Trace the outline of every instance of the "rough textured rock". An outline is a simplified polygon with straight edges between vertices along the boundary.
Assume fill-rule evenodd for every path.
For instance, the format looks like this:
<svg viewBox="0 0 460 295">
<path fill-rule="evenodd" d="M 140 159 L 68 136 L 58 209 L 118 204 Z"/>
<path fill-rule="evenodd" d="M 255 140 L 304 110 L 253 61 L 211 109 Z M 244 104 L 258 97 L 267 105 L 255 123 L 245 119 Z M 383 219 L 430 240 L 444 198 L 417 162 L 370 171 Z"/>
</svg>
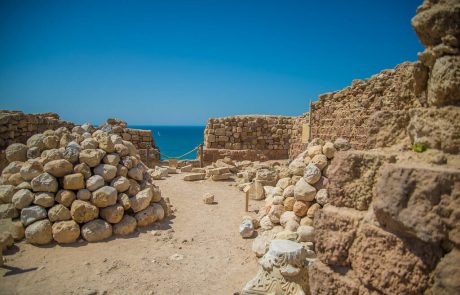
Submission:
<svg viewBox="0 0 460 295">
<path fill-rule="evenodd" d="M 72 204 L 70 212 L 71 214 L 72 219 L 79 223 L 84 223 L 88 222 L 97 218 L 99 214 L 99 209 L 95 206 L 88 202 L 79 200 L 75 200 Z"/>
<path fill-rule="evenodd" d="M 138 193 L 133 197 L 130 198 L 130 202 L 131 208 L 135 213 L 140 211 L 143 210 L 148 207 L 151 201 L 152 196 L 152 192 L 151 188 L 148 188 L 143 190 Z"/>
<path fill-rule="evenodd" d="M 329 265 L 341 266 L 345 266 L 349 265 L 349 260 L 348 258 L 349 250 L 355 238 L 359 222 L 363 217 L 363 213 L 353 209 L 347 208 L 339 208 L 332 206 L 327 206 L 321 210 L 314 220 L 314 226 L 316 230 L 316 240 L 315 240 L 317 255 L 322 262 Z"/>
<path fill-rule="evenodd" d="M 105 184 L 103 177 L 99 175 L 96 175 L 89 177 L 86 182 L 86 188 L 90 191 L 92 192 L 98 190 L 96 189 L 102 188 Z"/>
<path fill-rule="evenodd" d="M 91 192 L 87 189 L 79 189 L 77 193 L 77 199 L 85 201 L 87 201 L 91 199 Z"/>
<path fill-rule="evenodd" d="M 9 218 L 15 218 L 19 216 L 18 210 L 15 208 L 14 204 L 10 203 L 8 204 L 0 204 L 0 219 Z"/>
<path fill-rule="evenodd" d="M 303 178 L 307 183 L 312 185 L 319 181 L 321 177 L 321 170 L 315 164 L 311 163 L 305 168 Z"/>
<path fill-rule="evenodd" d="M 417 240 L 404 240 L 392 234 L 372 225 L 363 225 L 357 235 L 356 240 L 350 250 L 350 258 L 351 265 L 356 275 L 363 284 L 384 294 L 421 294 L 428 286 L 429 278 L 429 274 L 439 259 L 441 254 L 440 249 L 434 248 L 428 244 L 424 244 Z"/>
<path fill-rule="evenodd" d="M 37 205 L 41 206 L 45 208 L 48 208 L 53 206 L 55 201 L 55 197 L 54 194 L 50 193 L 46 193 L 42 192 L 44 193 L 39 193 L 35 194 L 34 200 L 33 203 Z"/>
<path fill-rule="evenodd" d="M 73 164 L 68 161 L 64 159 L 60 159 L 58 160 L 54 160 L 49 162 L 44 165 L 44 171 L 55 177 L 62 177 L 73 172 Z"/>
<path fill-rule="evenodd" d="M 438 149 L 448 153 L 460 153 L 460 138 L 458 135 L 458 130 L 460 130 L 460 107 L 446 107 L 441 109 L 435 108 L 422 108 L 410 110 L 410 121 L 407 127 L 407 131 L 413 144 L 419 143 L 424 144 L 427 148 Z"/>
<path fill-rule="evenodd" d="M 105 221 L 101 219 L 97 219 L 89 222 L 83 225 L 81 229 L 81 234 L 84 239 L 89 242 L 98 242 L 106 239 L 112 236 L 112 226 L 108 223 Z"/>
<path fill-rule="evenodd" d="M 155 222 L 157 217 L 155 214 L 154 208 L 150 206 L 149 206 L 143 210 L 136 213 L 135 216 L 135 217 L 137 221 L 137 225 L 141 227 L 149 225 Z"/>
<path fill-rule="evenodd" d="M 349 270 L 346 275 L 336 272 L 326 265 L 321 262 L 320 260 L 316 260 L 309 269 L 309 280 L 310 290 L 311 294 L 325 295 L 330 294 L 347 294 L 352 295 L 367 294 L 365 293 L 360 293 L 360 285 L 359 281 L 353 279 L 353 271 Z"/>
<path fill-rule="evenodd" d="M 27 159 L 27 146 L 23 144 L 19 143 L 15 143 L 8 146 L 5 151 L 6 159 L 10 162 L 16 161 L 25 162 Z"/>
<path fill-rule="evenodd" d="M 63 185 L 64 189 L 71 190 L 77 190 L 85 188 L 85 182 L 83 174 L 79 173 L 74 173 L 76 174 L 71 174 L 64 176 L 63 183 Z"/>
<path fill-rule="evenodd" d="M 111 181 L 111 186 L 115 188 L 118 192 L 124 192 L 128 190 L 130 186 L 130 182 L 129 181 L 126 177 L 120 176 L 118 176 Z"/>
<path fill-rule="evenodd" d="M 28 206 L 32 203 L 34 199 L 34 195 L 30 190 L 26 189 L 20 189 L 14 194 L 12 198 L 12 202 L 17 209 L 22 209 Z"/>
<path fill-rule="evenodd" d="M 50 221 L 47 219 L 43 219 L 45 220 L 40 220 L 35 222 L 28 226 L 25 230 L 25 236 L 27 243 L 42 245 L 50 243 L 52 240 L 52 229 Z"/>
<path fill-rule="evenodd" d="M 9 232 L 15 241 L 19 241 L 23 239 L 25 235 L 25 230 L 23 225 L 21 221 L 17 220 L 14 220 L 14 221 L 9 218 L 6 219 L 0 218 L 0 233 L 5 232 Z"/>
<path fill-rule="evenodd" d="M 378 170 L 387 157 L 379 152 L 356 151 L 338 152 L 329 168 L 329 178 L 330 182 L 328 190 L 329 194 L 329 202 L 333 205 L 339 207 L 343 206 L 353 208 L 360 210 L 367 210 L 373 197 L 372 191 L 374 183 L 376 182 Z"/>
<path fill-rule="evenodd" d="M 157 218 L 155 219 L 158 221 L 159 221 L 163 220 L 166 214 L 164 207 L 160 204 L 156 203 L 152 203 L 150 206 L 152 207 Z"/>
<path fill-rule="evenodd" d="M 316 193 L 316 189 L 312 186 L 306 182 L 304 178 L 301 178 L 296 184 L 294 188 L 294 198 L 299 201 L 304 201 L 306 202 L 313 201 L 315 197 Z"/>
<path fill-rule="evenodd" d="M 435 106 L 455 105 L 460 106 L 460 56 L 444 56 L 435 60 L 428 84 L 428 104 Z M 460 17 L 460 4 L 458 7 L 458 17 Z"/>
<path fill-rule="evenodd" d="M 309 206 L 308 204 L 302 201 L 296 201 L 294 204 L 293 208 L 293 212 L 299 217 L 304 217 L 307 213 Z"/>
<path fill-rule="evenodd" d="M 54 240 L 59 243 L 72 243 L 76 241 L 80 235 L 80 228 L 78 224 L 74 221 L 72 220 L 68 220 L 70 221 L 61 221 L 57 222 L 52 225 L 52 235 Z"/>
<path fill-rule="evenodd" d="M 54 193 L 57 192 L 58 188 L 58 183 L 55 177 L 47 173 L 43 173 L 33 178 L 31 182 L 32 188 L 34 192 L 50 192 Z"/>
<path fill-rule="evenodd" d="M 103 219 L 112 224 L 120 222 L 122 219 L 124 214 L 124 210 L 122 206 L 118 204 L 116 204 L 111 206 L 103 208 L 100 211 L 100 215 Z"/>
<path fill-rule="evenodd" d="M 239 230 L 240 235 L 244 238 L 251 238 L 254 232 L 254 226 L 252 220 L 253 219 L 248 219 L 246 218 L 240 223 Z"/>
<path fill-rule="evenodd" d="M 12 201 L 13 196 L 16 192 L 17 191 L 14 185 L 0 185 L 0 203 L 11 203 Z"/>
<path fill-rule="evenodd" d="M 42 164 L 38 161 L 32 160 L 25 162 L 22 166 L 20 170 L 20 174 L 23 179 L 27 181 L 30 181 L 34 178 L 39 175 L 43 172 L 43 168 Z"/>
<path fill-rule="evenodd" d="M 47 217 L 47 212 L 43 207 L 37 206 L 31 206 L 21 210 L 21 216 L 20 216 L 22 224 L 25 226 L 27 226 L 32 223 L 39 220 L 44 219 Z"/>
<path fill-rule="evenodd" d="M 113 230 L 114 234 L 121 235 L 126 235 L 130 234 L 134 232 L 137 226 L 137 222 L 135 218 L 129 215 L 124 215 L 121 221 L 113 226 Z"/>
<path fill-rule="evenodd" d="M 434 294 L 458 294 L 460 291 L 460 250 L 454 249 L 444 257 L 438 264 L 433 274 L 433 286 L 431 290 Z"/>
<path fill-rule="evenodd" d="M 203 202 L 206 204 L 213 204 L 214 202 L 214 195 L 210 193 L 205 193 L 205 195 L 203 197 Z"/>
<path fill-rule="evenodd" d="M 71 215 L 70 210 L 66 207 L 60 204 L 56 204 L 58 205 L 55 205 L 48 210 L 48 217 L 51 222 L 62 221 L 70 220 L 71 219 Z"/>
<path fill-rule="evenodd" d="M 105 155 L 104 151 L 100 149 L 85 149 L 80 152 L 79 157 L 80 162 L 86 164 L 90 167 L 95 167 L 100 164 L 101 161 Z"/>
<path fill-rule="evenodd" d="M 55 200 L 59 203 L 66 207 L 70 207 L 73 201 L 76 200 L 76 196 L 74 192 L 70 190 L 59 190 L 56 195 Z"/>
<path fill-rule="evenodd" d="M 108 186 L 103 186 L 92 193 L 91 200 L 92 203 L 98 207 L 102 208 L 105 207 L 116 204 L 117 198 L 117 192 L 115 188 Z"/>
<path fill-rule="evenodd" d="M 374 208 L 376 216 L 382 226 L 394 232 L 412 235 L 426 242 L 439 243 L 444 240 L 449 240 L 460 248 L 460 170 L 439 168 L 422 167 L 398 164 L 386 164 L 382 169 L 381 176 L 377 182 Z"/>
<path fill-rule="evenodd" d="M 103 177 L 104 181 L 109 182 L 114 178 L 116 177 L 117 171 L 117 167 L 112 165 L 104 164 L 100 164 L 93 169 L 93 171 L 95 175 L 99 175 Z"/>
</svg>

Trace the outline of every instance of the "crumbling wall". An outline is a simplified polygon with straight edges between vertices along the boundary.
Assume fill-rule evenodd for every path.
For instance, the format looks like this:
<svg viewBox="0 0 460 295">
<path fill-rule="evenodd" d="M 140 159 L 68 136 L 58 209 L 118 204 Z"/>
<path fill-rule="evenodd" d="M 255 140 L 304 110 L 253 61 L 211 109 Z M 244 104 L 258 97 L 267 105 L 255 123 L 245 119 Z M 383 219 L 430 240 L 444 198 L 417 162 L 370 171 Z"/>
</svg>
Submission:
<svg viewBox="0 0 460 295">
<path fill-rule="evenodd" d="M 293 159 L 306 149 L 308 145 L 308 134 L 302 134 L 309 129 L 304 130 L 304 126 L 308 126 L 306 127 L 309 128 L 309 113 L 305 113 L 301 116 L 295 117 L 292 130 L 291 137 L 291 142 L 289 150 L 289 159 Z"/>
<path fill-rule="evenodd" d="M 383 92 L 390 97 L 374 96 L 373 100 L 363 100 L 358 88 L 370 89 L 368 82 L 355 83 L 351 88 L 325 96 L 312 111 L 313 136 L 329 139 L 333 136 L 348 137 L 356 149 L 379 148 L 372 150 L 354 150 L 337 153 L 328 170 L 329 182 L 328 192 L 330 205 L 317 212 L 314 218 L 316 259 L 309 271 L 311 294 L 460 294 L 460 168 L 460 60 L 459 56 L 460 24 L 460 2 L 456 0 L 426 1 L 418 8 L 412 24 L 426 50 L 419 54 L 419 62 L 400 66 L 386 77 Z M 416 153 L 410 150 L 415 143 L 429 149 L 423 153 Z M 367 102 L 374 113 L 367 114 L 363 108 L 351 109 Z M 354 113 L 359 123 L 348 123 L 349 113 Z M 344 113 L 339 111 L 340 97 L 343 101 Z M 347 94 L 352 90 L 356 92 L 350 97 L 335 93 Z M 341 125 L 346 126 L 334 132 Z M 336 121 L 342 122 L 333 127 Z"/>
<path fill-rule="evenodd" d="M 208 120 L 204 135 L 204 162 L 210 162 L 228 156 L 235 160 L 255 160 L 288 159 L 295 117 L 281 116 L 251 115 L 245 116 L 237 116 L 221 118 L 212 118 Z"/>
</svg>

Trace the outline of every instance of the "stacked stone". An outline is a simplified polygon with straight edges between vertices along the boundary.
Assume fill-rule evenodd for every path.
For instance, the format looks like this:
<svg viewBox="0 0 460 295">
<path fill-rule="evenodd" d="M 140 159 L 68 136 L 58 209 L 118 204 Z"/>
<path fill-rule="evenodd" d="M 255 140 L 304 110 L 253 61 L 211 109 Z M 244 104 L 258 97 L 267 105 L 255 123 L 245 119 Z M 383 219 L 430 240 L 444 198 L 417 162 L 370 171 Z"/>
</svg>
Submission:
<svg viewBox="0 0 460 295">
<path fill-rule="evenodd" d="M 337 150 L 349 149 L 348 142 L 340 138 L 333 143 L 315 139 L 310 142 L 306 150 L 293 160 L 286 169 L 258 169 L 252 183 L 243 188 L 251 198 L 260 200 L 265 199 L 265 205 L 259 211 L 257 218 L 253 220 L 254 225 L 261 228 L 262 233 L 254 240 L 253 250 L 259 257 L 264 255 L 271 239 L 280 239 L 296 241 L 304 244 L 309 253 L 308 258 L 314 259 L 313 245 L 315 232 L 313 226 L 313 218 L 316 212 L 328 203 L 328 193 L 326 187 L 328 183 L 327 169 Z"/>
<path fill-rule="evenodd" d="M 0 113 L 0 148 L 4 149 L 7 146 L 16 142 L 26 142 L 27 138 L 36 133 L 51 129 L 56 129 L 60 127 L 74 128 L 74 124 L 66 121 L 60 120 L 58 115 L 54 113 L 36 114 L 24 114 L 23 112 L 2 110 Z"/>
<path fill-rule="evenodd" d="M 292 131 L 293 121 L 293 117 L 275 116 L 237 116 L 233 117 L 209 119 L 205 132 L 205 146 L 208 148 L 231 149 L 236 150 L 248 149 L 257 150 L 288 150 L 290 142 L 290 135 Z"/>
<path fill-rule="evenodd" d="M 146 226 L 163 219 L 169 212 L 169 208 L 158 187 L 153 184 L 150 174 L 152 170 L 147 168 L 140 160 L 136 148 L 131 142 L 123 140 L 119 135 L 95 129 L 89 124 L 73 127 L 72 132 L 63 127 L 34 135 L 27 140 L 27 144 L 14 143 L 5 150 L 9 164 L 2 172 L 0 179 L 0 218 L 11 218 L 18 231 L 24 226 L 26 241 L 33 244 L 46 244 L 54 240 L 59 243 L 74 243 L 81 235 L 87 242 L 96 242 L 109 238 L 112 234 L 125 235 L 132 233 L 138 227 Z"/>
</svg>

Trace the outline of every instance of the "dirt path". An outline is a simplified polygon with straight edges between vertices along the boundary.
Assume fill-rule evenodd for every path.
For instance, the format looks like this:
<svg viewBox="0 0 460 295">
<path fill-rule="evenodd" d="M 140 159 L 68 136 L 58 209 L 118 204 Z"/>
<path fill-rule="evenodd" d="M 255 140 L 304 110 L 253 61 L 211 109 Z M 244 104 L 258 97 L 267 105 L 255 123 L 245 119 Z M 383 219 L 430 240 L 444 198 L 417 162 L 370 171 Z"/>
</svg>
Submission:
<svg viewBox="0 0 460 295">
<path fill-rule="evenodd" d="M 83 241 L 67 246 L 53 244 L 47 247 L 36 247 L 22 242 L 18 244 L 16 249 L 11 250 L 5 255 L 7 267 L 0 268 L 0 294 L 233 294 L 241 290 L 244 285 L 257 271 L 257 265 L 255 257 L 250 250 L 252 240 L 243 240 L 238 233 L 238 226 L 244 213 L 244 195 L 228 182 L 184 182 L 181 175 L 175 175 L 165 180 L 157 181 L 164 196 L 170 197 L 172 204 L 178 209 L 174 217 L 127 238 L 114 238 L 106 242 L 89 244 Z M 218 203 L 214 205 L 205 205 L 201 199 L 205 192 L 213 193 Z M 178 260 L 170 259 L 175 256 Z"/>
</svg>

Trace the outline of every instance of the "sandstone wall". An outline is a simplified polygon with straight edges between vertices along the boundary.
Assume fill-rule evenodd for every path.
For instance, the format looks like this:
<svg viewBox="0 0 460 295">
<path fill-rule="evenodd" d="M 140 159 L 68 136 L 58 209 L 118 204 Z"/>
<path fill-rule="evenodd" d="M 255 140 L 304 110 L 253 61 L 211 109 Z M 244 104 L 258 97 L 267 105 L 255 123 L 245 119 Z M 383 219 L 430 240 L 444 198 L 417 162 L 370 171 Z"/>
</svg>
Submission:
<svg viewBox="0 0 460 295">
<path fill-rule="evenodd" d="M 337 153 L 328 170 L 330 206 L 326 206 L 314 216 L 315 248 L 318 258 L 311 267 L 309 273 L 311 294 L 460 294 L 460 163 L 460 60 L 459 56 L 460 34 L 460 2 L 456 0 L 435 1 L 426 1 L 418 9 L 412 24 L 426 50 L 419 54 L 419 62 L 401 65 L 387 75 L 382 91 L 386 96 L 376 96 L 370 101 L 367 90 L 363 100 L 359 90 L 371 89 L 369 82 L 356 82 L 349 88 L 324 96 L 312 110 L 313 135 L 330 140 L 334 136 L 348 137 L 357 149 L 378 148 L 373 150 L 354 150 Z M 413 144 L 423 144 L 428 150 L 422 153 L 415 153 L 409 149 Z M 343 102 L 342 107 L 357 117 L 355 121 L 338 107 Z M 362 107 L 357 107 L 363 102 L 375 112 L 369 113 Z M 371 77 L 372 85 L 379 81 Z M 350 98 L 346 93 L 354 93 Z"/>
<path fill-rule="evenodd" d="M 294 120 L 293 125 L 291 136 L 291 142 L 289 150 L 289 159 L 293 159 L 307 148 L 308 144 L 308 142 L 303 142 L 302 139 L 303 130 L 303 126 L 309 124 L 309 113 L 305 113 L 301 116 L 297 117 L 296 116 Z"/>
<path fill-rule="evenodd" d="M 213 118 L 209 119 L 205 130 L 204 139 L 204 162 L 211 162 L 223 157 L 228 156 L 235 160 L 255 160 L 284 159 L 288 158 L 295 117 L 281 116 L 249 115 L 247 116 L 239 116 L 220 118 Z"/>
</svg>

